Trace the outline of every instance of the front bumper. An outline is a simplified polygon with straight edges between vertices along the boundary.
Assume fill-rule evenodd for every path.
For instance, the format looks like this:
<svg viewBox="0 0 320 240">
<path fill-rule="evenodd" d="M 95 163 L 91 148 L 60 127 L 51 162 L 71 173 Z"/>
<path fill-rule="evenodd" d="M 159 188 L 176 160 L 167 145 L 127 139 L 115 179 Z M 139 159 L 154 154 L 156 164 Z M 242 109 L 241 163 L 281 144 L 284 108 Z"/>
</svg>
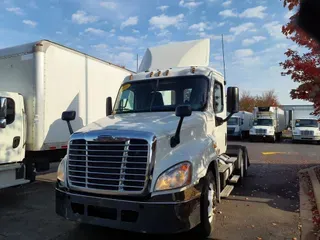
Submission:
<svg viewBox="0 0 320 240">
<path fill-rule="evenodd" d="M 136 232 L 151 233 L 176 233 L 190 230 L 200 223 L 200 197 L 198 196 L 189 200 L 181 201 L 163 201 L 155 202 L 154 198 L 147 201 L 139 201 L 115 199 L 94 196 L 84 195 L 80 193 L 72 193 L 56 188 L 56 213 L 66 219 L 83 223 Z"/>
<path fill-rule="evenodd" d="M 274 136 L 275 135 L 268 135 L 266 134 L 262 135 L 250 134 L 250 139 L 255 140 L 265 140 L 265 139 L 269 140 L 273 140 Z"/>
<path fill-rule="evenodd" d="M 234 132 L 232 133 L 227 133 L 227 136 L 230 137 L 239 137 L 241 135 L 240 132 Z"/>
<path fill-rule="evenodd" d="M 297 135 L 293 135 L 292 138 L 293 140 L 302 141 L 320 141 L 320 136 L 305 136 Z"/>
</svg>

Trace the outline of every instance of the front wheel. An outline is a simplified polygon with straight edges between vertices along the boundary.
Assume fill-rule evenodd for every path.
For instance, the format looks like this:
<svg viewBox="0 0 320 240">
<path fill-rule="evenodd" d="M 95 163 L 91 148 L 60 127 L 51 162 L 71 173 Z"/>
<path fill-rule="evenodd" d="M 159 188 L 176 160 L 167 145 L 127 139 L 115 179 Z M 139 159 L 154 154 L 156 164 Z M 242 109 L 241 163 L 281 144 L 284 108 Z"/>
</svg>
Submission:
<svg viewBox="0 0 320 240">
<path fill-rule="evenodd" d="M 198 232 L 201 236 L 205 238 L 209 236 L 212 232 L 214 228 L 216 219 L 217 196 L 216 187 L 216 181 L 214 176 L 212 172 L 210 170 L 205 178 L 205 182 L 202 191 L 201 195 L 200 210 L 200 215 L 201 221 L 198 227 Z"/>
</svg>

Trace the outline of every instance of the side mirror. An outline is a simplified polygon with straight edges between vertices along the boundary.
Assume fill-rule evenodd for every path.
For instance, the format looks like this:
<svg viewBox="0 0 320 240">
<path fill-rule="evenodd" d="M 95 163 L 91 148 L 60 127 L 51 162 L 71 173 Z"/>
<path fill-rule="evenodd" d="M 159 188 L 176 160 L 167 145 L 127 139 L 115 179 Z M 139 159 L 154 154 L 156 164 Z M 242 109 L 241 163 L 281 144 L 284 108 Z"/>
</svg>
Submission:
<svg viewBox="0 0 320 240">
<path fill-rule="evenodd" d="M 62 120 L 67 122 L 68 127 L 70 134 L 74 134 L 72 133 L 74 132 L 70 123 L 70 121 L 71 121 L 75 120 L 76 116 L 76 111 L 66 111 L 62 113 L 62 117 L 61 118 Z"/>
<path fill-rule="evenodd" d="M 191 116 L 192 112 L 191 106 L 189 105 L 181 105 L 177 107 L 175 113 L 177 117 L 186 117 Z"/>
<path fill-rule="evenodd" d="M 241 125 L 245 124 L 244 123 L 244 120 L 242 118 L 241 120 Z"/>
<path fill-rule="evenodd" d="M 76 111 L 66 111 L 62 113 L 62 115 L 61 119 L 64 121 L 71 121 L 75 120 L 76 116 Z"/>
<path fill-rule="evenodd" d="M 7 116 L 7 98 L 0 97 L 0 119 L 5 119 Z"/>
<path fill-rule="evenodd" d="M 181 117 L 180 118 L 175 134 L 170 140 L 170 144 L 172 148 L 176 147 L 179 143 L 180 145 L 180 134 L 181 128 L 183 121 L 184 117 L 186 117 L 191 116 L 192 112 L 192 109 L 190 105 L 181 105 L 177 107 L 175 113 L 177 117 Z"/>
<path fill-rule="evenodd" d="M 227 92 L 227 111 L 231 114 L 233 114 L 239 112 L 239 89 L 236 87 L 228 87 Z"/>
<path fill-rule="evenodd" d="M 110 97 L 109 96 L 106 100 L 106 116 L 110 116 L 112 113 L 112 98 Z"/>
</svg>

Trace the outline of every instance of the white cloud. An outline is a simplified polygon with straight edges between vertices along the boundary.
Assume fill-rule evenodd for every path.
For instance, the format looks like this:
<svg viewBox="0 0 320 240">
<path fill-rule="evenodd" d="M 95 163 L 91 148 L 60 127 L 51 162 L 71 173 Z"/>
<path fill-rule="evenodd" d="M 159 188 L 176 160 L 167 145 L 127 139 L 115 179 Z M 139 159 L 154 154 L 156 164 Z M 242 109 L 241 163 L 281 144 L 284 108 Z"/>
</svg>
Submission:
<svg viewBox="0 0 320 240">
<path fill-rule="evenodd" d="M 121 52 L 118 54 L 113 55 L 112 60 L 113 63 L 123 65 L 121 66 L 130 65 L 134 62 L 134 59 L 135 55 L 131 53 L 127 52 Z"/>
<path fill-rule="evenodd" d="M 128 19 L 121 23 L 121 24 L 120 28 L 122 29 L 129 26 L 133 26 L 138 24 L 138 17 L 136 16 L 132 17 L 129 17 Z"/>
<path fill-rule="evenodd" d="M 22 9 L 18 7 L 12 7 L 10 8 L 6 8 L 6 11 L 11 12 L 17 15 L 23 15 L 24 13 Z"/>
<path fill-rule="evenodd" d="M 168 16 L 163 14 L 159 16 L 154 16 L 149 20 L 149 24 L 154 28 L 164 29 L 171 26 L 179 27 L 179 26 L 182 22 L 184 18 L 184 16 L 185 15 L 181 14 L 174 16 Z"/>
<path fill-rule="evenodd" d="M 94 49 L 99 51 L 100 50 L 106 50 L 108 47 L 108 45 L 102 43 L 102 44 L 93 45 L 90 47 L 94 48 Z"/>
<path fill-rule="evenodd" d="M 162 5 L 164 6 L 160 6 L 156 8 L 164 12 L 165 11 L 170 7 L 166 5 Z"/>
<path fill-rule="evenodd" d="M 263 26 L 268 32 L 272 37 L 280 39 L 280 38 L 284 38 L 284 35 L 282 33 L 282 23 L 281 25 L 278 21 L 274 21 L 263 25 Z"/>
<path fill-rule="evenodd" d="M 229 31 L 235 34 L 236 35 L 238 35 L 244 32 L 251 30 L 253 30 L 254 26 L 254 24 L 250 22 L 249 22 L 247 23 L 246 23 L 239 25 L 236 27 L 231 27 Z"/>
<path fill-rule="evenodd" d="M 133 44 L 137 42 L 137 39 L 133 37 L 129 36 L 120 36 L 119 35 L 118 40 L 123 42 L 127 44 Z"/>
<path fill-rule="evenodd" d="M 232 3 L 232 1 L 230 0 L 228 0 L 222 3 L 223 8 L 224 7 L 227 7 L 231 5 Z"/>
<path fill-rule="evenodd" d="M 268 7 L 260 6 L 256 6 L 258 7 L 250 8 L 249 8 L 242 12 L 239 16 L 239 17 L 244 18 L 258 18 L 262 19 L 268 15 L 265 12 L 265 11 L 267 8 Z"/>
<path fill-rule="evenodd" d="M 250 49 L 239 49 L 234 52 L 236 53 L 234 53 L 236 58 L 243 58 L 252 56 L 255 53 Z"/>
<path fill-rule="evenodd" d="M 191 25 L 189 28 L 189 30 L 195 31 L 199 31 L 202 32 L 208 29 L 212 29 L 212 27 L 207 24 L 209 23 L 201 22 L 200 23 Z"/>
<path fill-rule="evenodd" d="M 92 28 L 89 28 L 85 29 L 86 34 L 87 33 L 90 33 L 96 35 L 101 35 L 105 34 L 105 31 L 100 29 Z"/>
<path fill-rule="evenodd" d="M 81 49 L 83 49 L 83 46 L 79 45 L 77 45 L 76 48 Z"/>
<path fill-rule="evenodd" d="M 34 28 L 35 27 L 36 27 L 38 23 L 34 21 L 30 20 L 23 20 L 22 22 L 27 25 Z"/>
<path fill-rule="evenodd" d="M 56 34 L 61 35 L 63 33 L 60 31 L 56 31 Z"/>
<path fill-rule="evenodd" d="M 261 41 L 266 40 L 266 37 L 262 36 L 255 36 L 249 39 L 245 39 L 242 41 L 242 45 L 244 46 L 248 46 Z"/>
<path fill-rule="evenodd" d="M 216 25 L 219 27 L 221 27 L 225 25 L 227 23 L 225 22 L 220 22 Z"/>
<path fill-rule="evenodd" d="M 101 6 L 107 9 L 113 10 L 117 8 L 117 4 L 115 2 L 109 1 L 103 1 L 105 2 L 100 2 L 100 6 Z"/>
<path fill-rule="evenodd" d="M 167 37 L 172 35 L 173 34 L 169 31 L 165 29 L 163 30 L 162 30 L 158 33 L 156 33 L 156 36 L 161 37 Z"/>
<path fill-rule="evenodd" d="M 98 17 L 96 16 L 92 16 L 88 15 L 85 11 L 78 10 L 76 13 L 72 14 L 72 21 L 75 23 L 79 24 L 83 24 L 92 23 L 98 21 Z"/>
<path fill-rule="evenodd" d="M 115 49 L 122 51 L 132 51 L 132 48 L 127 46 L 116 46 Z"/>
<path fill-rule="evenodd" d="M 220 10 L 219 15 L 225 18 L 230 17 L 236 17 L 239 15 L 235 12 L 233 11 L 235 10 L 226 9 L 228 10 L 221 11 Z"/>
<path fill-rule="evenodd" d="M 293 16 L 294 13 L 292 11 L 288 11 L 284 16 L 285 21 L 286 20 L 289 20 L 291 16 Z"/>
<path fill-rule="evenodd" d="M 133 29 L 132 32 L 136 34 L 139 34 L 141 32 L 139 30 Z"/>
<path fill-rule="evenodd" d="M 197 2 L 193 0 L 189 1 L 191 0 L 188 1 L 180 0 L 179 4 L 181 7 L 185 7 L 191 9 L 195 8 L 201 5 L 202 4 L 204 3 L 202 2 Z"/>
</svg>

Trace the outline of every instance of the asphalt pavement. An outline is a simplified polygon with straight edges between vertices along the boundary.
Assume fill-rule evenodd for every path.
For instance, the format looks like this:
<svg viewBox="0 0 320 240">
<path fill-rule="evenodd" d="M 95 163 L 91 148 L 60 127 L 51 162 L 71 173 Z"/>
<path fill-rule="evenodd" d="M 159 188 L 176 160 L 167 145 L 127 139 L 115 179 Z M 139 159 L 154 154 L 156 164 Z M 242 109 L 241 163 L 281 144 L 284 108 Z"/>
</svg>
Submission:
<svg viewBox="0 0 320 240">
<path fill-rule="evenodd" d="M 219 205 L 216 227 L 211 239 L 264 239 L 300 239 L 299 222 L 299 212 L 298 181 L 297 172 L 301 169 L 310 167 L 320 162 L 320 146 L 314 145 L 283 143 L 240 143 L 248 146 L 251 164 L 247 177 L 242 185 L 238 184 L 232 194 Z M 56 175 L 54 171 L 37 177 L 37 181 L 31 184 L 10 189 L 0 190 L 0 240 L 5 239 L 25 239 L 40 240 L 51 239 L 72 240 L 93 239 L 97 240 L 104 239 L 131 239 L 135 237 L 142 239 L 200 239 L 192 232 L 176 235 L 149 235 L 118 231 L 100 227 L 83 225 L 64 220 L 55 214 L 54 182 Z"/>
</svg>

